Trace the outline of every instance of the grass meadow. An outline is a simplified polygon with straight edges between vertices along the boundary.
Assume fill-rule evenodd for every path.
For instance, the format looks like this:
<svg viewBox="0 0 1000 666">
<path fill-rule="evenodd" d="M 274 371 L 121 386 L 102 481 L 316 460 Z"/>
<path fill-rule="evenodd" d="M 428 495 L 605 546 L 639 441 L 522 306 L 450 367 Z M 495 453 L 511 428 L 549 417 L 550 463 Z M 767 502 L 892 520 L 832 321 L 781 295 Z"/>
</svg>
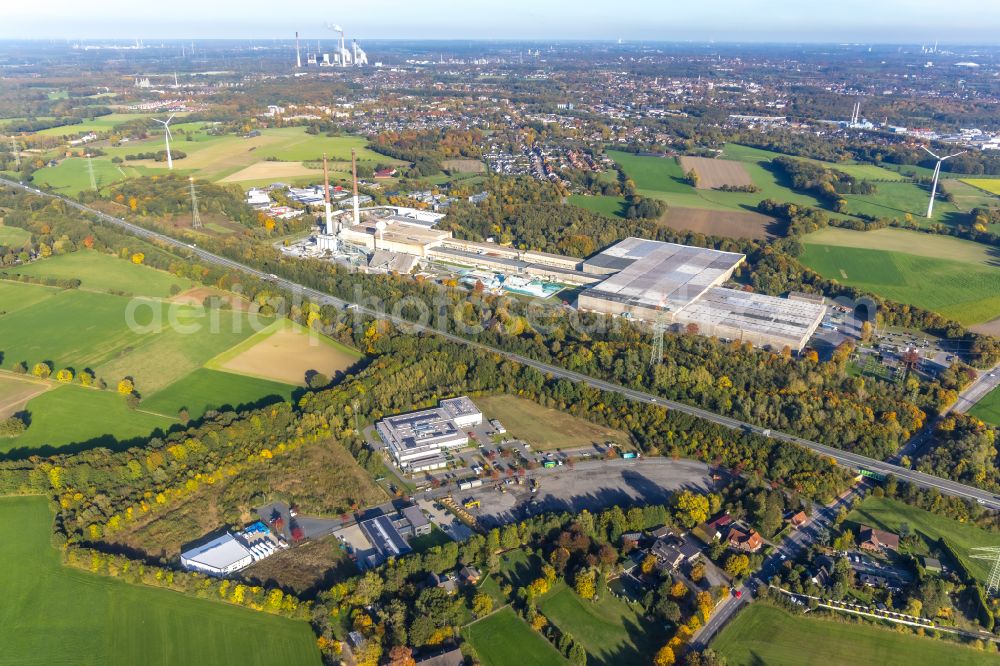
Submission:
<svg viewBox="0 0 1000 666">
<path fill-rule="evenodd" d="M 667 636 L 657 634 L 651 625 L 640 617 L 623 601 L 605 591 L 598 601 L 585 601 L 568 587 L 563 584 L 557 586 L 539 603 L 539 610 L 560 630 L 571 635 L 584 646 L 589 656 L 588 665 L 593 666 L 611 666 L 615 664 L 650 663 L 655 652 L 666 642 Z"/>
<path fill-rule="evenodd" d="M 210 409 L 218 410 L 226 406 L 237 408 L 243 405 L 255 405 L 267 402 L 290 401 L 296 390 L 295 386 L 203 368 L 199 368 L 158 392 L 142 403 L 142 409 L 165 415 L 175 415 L 182 409 L 188 409 L 190 418 L 197 419 Z"/>
<path fill-rule="evenodd" d="M 995 389 L 985 396 L 969 410 L 969 414 L 995 426 L 1000 427 L 1000 389 Z"/>
<path fill-rule="evenodd" d="M 463 635 L 472 645 L 483 666 L 563 666 L 568 663 L 545 638 L 533 630 L 508 607 L 504 608 L 463 628 Z"/>
<path fill-rule="evenodd" d="M 886 298 L 930 310 L 967 325 L 989 321 L 1000 315 L 1000 270 L 993 266 L 953 259 L 943 259 L 896 251 L 840 246 L 813 241 L 812 237 L 807 237 L 800 261 L 826 278 L 857 287 Z M 941 243 L 939 237 L 927 237 L 926 242 Z"/>
<path fill-rule="evenodd" d="M 529 442 L 535 450 L 547 450 L 585 446 L 592 443 L 603 443 L 607 441 L 614 441 L 623 446 L 629 446 L 630 442 L 628 435 L 621 431 L 601 426 L 576 416 L 541 406 L 534 402 L 508 395 L 494 395 L 474 398 L 476 403 L 489 419 L 498 419 L 505 427 L 509 435 Z"/>
<path fill-rule="evenodd" d="M 30 233 L 23 229 L 16 227 L 12 227 L 0 225 L 0 246 L 15 247 L 21 247 L 30 240 Z"/>
<path fill-rule="evenodd" d="M 69 663 L 80 666 L 130 666 L 134 664 L 212 664 L 217 666 L 288 665 L 319 666 L 321 660 L 309 624 L 207 600 L 195 599 L 170 591 L 135 585 L 61 566 L 58 551 L 51 546 L 49 531 L 54 517 L 44 497 L 0 498 L 0 516 L 6 535 L 0 542 L 0 586 L 4 591 L 4 603 L 0 605 L 0 665 L 43 666 Z"/>
<path fill-rule="evenodd" d="M 878 626 L 850 623 L 792 614 L 768 605 L 757 603 L 743 609 L 711 644 L 712 648 L 727 659 L 729 666 L 756 666 L 766 664 L 780 664 L 784 666 L 811 666 L 818 663 L 827 666 L 855 666 L 859 664 L 879 664 L 885 666 L 936 666 L 943 663 L 952 666 L 977 666 L 1000 663 L 997 655 L 957 645 L 952 642 L 917 636 L 909 632 L 902 633 Z"/>
<path fill-rule="evenodd" d="M 926 542 L 936 542 L 940 537 L 944 537 L 961 553 L 967 553 L 972 547 L 1000 547 L 1000 535 L 986 531 L 974 525 L 953 520 L 892 499 L 871 497 L 866 499 L 848 515 L 846 523 L 863 524 L 886 530 L 897 532 L 901 524 L 905 522 L 913 533 L 921 535 Z M 965 559 L 964 563 L 977 578 L 986 583 L 991 563 L 982 560 Z"/>
<path fill-rule="evenodd" d="M 193 282 L 147 266 L 138 265 L 115 256 L 94 251 L 78 251 L 52 257 L 14 268 L 10 272 L 38 278 L 81 279 L 81 289 L 105 292 L 112 291 L 134 295 L 165 298 L 170 295 L 171 287 L 176 286 L 183 291 L 194 286 Z"/>
</svg>

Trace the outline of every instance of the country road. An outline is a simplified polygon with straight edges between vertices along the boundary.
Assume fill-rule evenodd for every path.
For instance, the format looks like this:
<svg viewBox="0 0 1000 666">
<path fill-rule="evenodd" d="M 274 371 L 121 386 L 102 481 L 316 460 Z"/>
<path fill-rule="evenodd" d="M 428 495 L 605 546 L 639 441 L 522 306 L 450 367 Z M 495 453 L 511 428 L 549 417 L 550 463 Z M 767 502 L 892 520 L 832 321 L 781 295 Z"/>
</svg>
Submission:
<svg viewBox="0 0 1000 666">
<path fill-rule="evenodd" d="M 287 290 L 303 294 L 318 303 L 331 305 L 343 309 L 350 305 L 359 313 L 385 320 L 411 331 L 438 335 L 450 341 L 504 357 L 552 376 L 586 384 L 600 390 L 616 393 L 636 402 L 659 405 L 679 412 L 689 414 L 737 430 L 752 432 L 778 440 L 795 443 L 833 460 L 845 467 L 858 470 L 865 469 L 884 474 L 891 474 L 926 488 L 934 488 L 945 494 L 973 500 L 994 509 L 1000 509 L 1000 497 L 984 490 L 903 467 L 899 465 L 840 450 L 823 444 L 771 429 L 761 427 L 703 409 L 666 399 L 476 342 L 446 331 L 414 323 L 401 317 L 339 299 L 330 295 L 190 245 L 182 241 L 112 216 L 60 195 L 48 193 L 11 180 L 0 178 L 0 183 L 60 201 L 84 213 L 95 216 L 107 223 L 118 226 L 135 235 L 177 247 L 196 255 L 204 261 L 236 270 L 270 281 Z"/>
</svg>

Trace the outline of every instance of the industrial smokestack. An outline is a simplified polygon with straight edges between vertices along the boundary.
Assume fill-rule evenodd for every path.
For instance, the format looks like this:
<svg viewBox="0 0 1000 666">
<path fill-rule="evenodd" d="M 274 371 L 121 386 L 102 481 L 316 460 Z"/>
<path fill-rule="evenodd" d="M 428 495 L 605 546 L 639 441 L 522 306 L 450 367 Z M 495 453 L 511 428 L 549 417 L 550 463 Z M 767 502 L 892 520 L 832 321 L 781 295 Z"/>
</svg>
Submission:
<svg viewBox="0 0 1000 666">
<path fill-rule="evenodd" d="M 297 30 L 295 34 L 296 46 L 296 67 L 301 69 L 302 65 L 301 60 L 299 38 L 299 34 Z"/>
<path fill-rule="evenodd" d="M 356 163 L 356 151 L 352 149 L 352 165 L 353 187 L 353 200 L 354 224 L 357 225 L 360 223 L 359 198 L 358 187 L 358 183 Z"/>
<path fill-rule="evenodd" d="M 323 156 L 324 178 L 325 215 L 325 233 L 328 235 L 333 235 L 333 226 L 329 182 L 327 160 L 325 152 Z"/>
</svg>

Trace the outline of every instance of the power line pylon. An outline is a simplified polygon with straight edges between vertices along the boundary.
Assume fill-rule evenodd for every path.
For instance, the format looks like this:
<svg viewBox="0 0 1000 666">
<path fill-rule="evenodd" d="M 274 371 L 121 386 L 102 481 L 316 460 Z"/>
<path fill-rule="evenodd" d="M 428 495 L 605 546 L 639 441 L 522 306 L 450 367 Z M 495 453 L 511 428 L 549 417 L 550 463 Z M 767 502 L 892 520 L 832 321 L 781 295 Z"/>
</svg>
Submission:
<svg viewBox="0 0 1000 666">
<path fill-rule="evenodd" d="M 971 549 L 969 557 L 973 559 L 992 561 L 993 564 L 988 577 L 987 588 L 988 593 L 995 596 L 1000 590 L 1000 547 L 979 547 Z"/>
<path fill-rule="evenodd" d="M 21 164 L 19 149 L 15 136 L 11 136 L 11 143 L 15 159 L 15 165 L 17 170 L 20 170 Z"/>
<path fill-rule="evenodd" d="M 653 330 L 654 342 L 650 362 L 653 366 L 662 364 L 664 356 L 664 335 L 669 325 L 666 312 L 659 312 L 653 326 Z"/>
<path fill-rule="evenodd" d="M 97 187 L 96 180 L 93 168 L 92 157 L 89 153 L 86 155 L 88 164 L 87 163 L 90 183 L 91 188 L 93 191 L 97 191 Z"/>
<path fill-rule="evenodd" d="M 189 180 L 192 205 L 192 229 L 201 229 L 203 225 L 200 217 L 194 181 L 194 177 L 190 177 Z"/>
</svg>

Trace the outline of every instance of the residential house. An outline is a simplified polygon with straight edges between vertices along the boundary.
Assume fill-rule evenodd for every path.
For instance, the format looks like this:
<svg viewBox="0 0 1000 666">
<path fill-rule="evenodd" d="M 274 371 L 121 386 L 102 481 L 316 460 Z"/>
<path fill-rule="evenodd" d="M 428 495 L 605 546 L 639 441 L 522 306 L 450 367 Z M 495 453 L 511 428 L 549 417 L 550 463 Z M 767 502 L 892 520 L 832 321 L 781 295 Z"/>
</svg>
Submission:
<svg viewBox="0 0 1000 666">
<path fill-rule="evenodd" d="M 725 529 L 732 523 L 732 517 L 727 514 L 722 514 L 714 519 L 696 526 L 691 532 L 708 545 L 715 541 L 721 540 Z"/>
<path fill-rule="evenodd" d="M 456 579 L 448 574 L 440 574 L 432 573 L 428 576 L 427 583 L 428 587 L 432 586 L 440 588 L 444 590 L 450 595 L 456 594 L 457 588 Z"/>
<path fill-rule="evenodd" d="M 763 545 L 763 539 L 755 530 L 751 529 L 745 532 L 738 528 L 734 527 L 728 532 L 727 539 L 729 547 L 737 551 L 749 553 L 755 553 L 761 549 Z"/>
<path fill-rule="evenodd" d="M 463 566 L 458 573 L 458 577 L 462 582 L 464 584 L 474 586 L 478 584 L 482 577 L 481 572 L 476 568 L 472 566 Z"/>
<path fill-rule="evenodd" d="M 862 549 L 873 552 L 881 552 L 887 549 L 898 553 L 899 545 L 899 539 L 898 535 L 863 525 L 858 538 L 858 546 Z"/>
<path fill-rule="evenodd" d="M 415 662 L 417 666 L 461 666 L 465 664 L 465 658 L 459 648 L 455 648 L 445 652 L 419 659 Z"/>
<path fill-rule="evenodd" d="M 790 517 L 789 521 L 791 526 L 797 529 L 803 526 L 808 522 L 808 516 L 804 511 L 800 511 Z"/>
</svg>

